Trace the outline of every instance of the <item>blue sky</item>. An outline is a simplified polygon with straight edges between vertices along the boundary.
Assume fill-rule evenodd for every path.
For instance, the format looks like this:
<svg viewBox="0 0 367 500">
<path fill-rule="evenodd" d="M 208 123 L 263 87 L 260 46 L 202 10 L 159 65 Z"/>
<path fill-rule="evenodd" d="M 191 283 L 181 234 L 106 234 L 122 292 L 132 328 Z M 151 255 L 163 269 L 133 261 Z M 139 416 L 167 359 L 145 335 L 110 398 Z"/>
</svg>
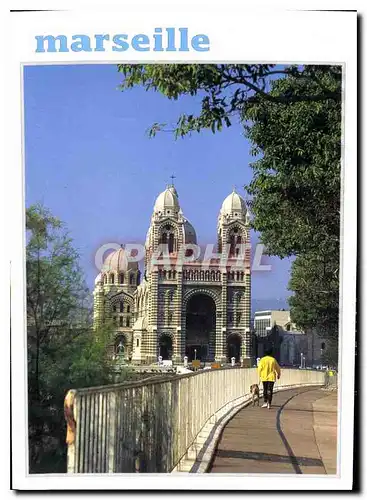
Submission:
<svg viewBox="0 0 367 500">
<path fill-rule="evenodd" d="M 31 66 L 24 69 L 26 190 L 26 205 L 41 202 L 66 223 L 78 251 L 89 287 L 93 286 L 94 278 L 98 272 L 94 265 L 94 254 L 101 245 L 110 242 L 144 242 L 155 199 L 170 180 L 172 173 L 176 176 L 175 183 L 184 214 L 194 225 L 200 243 L 216 243 L 216 226 L 218 213 L 223 200 L 236 185 L 239 194 L 244 195 L 242 186 L 250 181 L 252 173 L 249 163 L 254 159 L 249 155 L 250 145 L 243 135 L 241 126 L 237 124 L 214 135 L 208 131 L 183 139 L 175 140 L 171 133 L 161 133 L 151 140 L 145 132 L 153 122 L 175 122 L 181 112 L 195 112 L 200 102 L 190 97 L 170 101 L 159 94 L 136 88 L 122 93 L 117 88 L 122 78 L 114 65 L 67 65 L 62 66 Z M 275 258 L 262 260 L 272 265 L 272 272 L 253 272 L 252 289 L 253 298 L 274 301 L 274 307 L 288 295 L 289 261 Z M 254 234 L 251 242 L 257 242 Z"/>
</svg>

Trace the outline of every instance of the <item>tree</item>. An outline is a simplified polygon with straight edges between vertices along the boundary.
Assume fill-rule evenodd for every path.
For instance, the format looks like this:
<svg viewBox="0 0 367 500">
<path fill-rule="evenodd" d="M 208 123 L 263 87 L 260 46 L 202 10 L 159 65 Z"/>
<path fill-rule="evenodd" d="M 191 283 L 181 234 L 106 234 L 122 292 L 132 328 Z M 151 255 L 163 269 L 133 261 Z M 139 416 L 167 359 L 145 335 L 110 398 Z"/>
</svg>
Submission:
<svg viewBox="0 0 367 500">
<path fill-rule="evenodd" d="M 111 341 L 111 327 L 107 325 L 93 333 L 90 316 L 90 310 L 86 302 L 88 293 L 78 262 L 78 256 L 67 233 L 63 224 L 41 205 L 33 205 L 26 211 L 27 246 L 26 250 L 27 296 L 28 381 L 29 472 L 66 472 L 66 447 L 65 443 L 66 429 L 63 411 L 63 403 L 66 392 L 71 388 L 99 385 L 111 382 L 113 365 L 107 357 L 107 347 Z"/>
<path fill-rule="evenodd" d="M 329 365 L 337 365 L 338 355 L 338 334 L 339 312 L 339 284 L 334 260 L 331 255 L 317 253 L 300 256 L 293 262 L 289 288 L 294 291 L 294 295 L 290 297 L 289 301 L 291 308 L 293 321 L 306 332 L 316 330 L 320 336 L 327 339 L 326 348 L 323 355 L 324 362 Z"/>
<path fill-rule="evenodd" d="M 247 190 L 253 197 L 252 210 L 255 215 L 253 227 L 260 232 L 263 241 L 267 246 L 268 252 L 283 257 L 293 255 L 297 257 L 292 267 L 289 287 L 294 293 L 289 301 L 292 319 L 299 328 L 316 330 L 319 334 L 328 339 L 326 354 L 329 364 L 337 364 L 337 349 L 339 306 L 339 292 L 340 172 L 341 144 L 341 102 L 327 99 L 319 102 L 297 102 L 284 106 L 261 102 L 249 108 L 246 116 L 250 122 L 246 126 L 247 135 L 255 145 L 253 153 L 263 155 L 253 164 L 254 176 Z M 312 92 L 311 83 L 291 78 L 274 81 L 271 92 L 278 95 Z M 336 88 L 337 82 L 333 71 L 324 71 L 320 79 L 326 88 Z"/>
<path fill-rule="evenodd" d="M 259 232 L 262 242 L 266 244 L 268 253 L 282 257 L 302 253 L 319 245 L 317 234 L 331 233 L 330 243 L 337 247 L 339 242 L 339 218 L 341 111 L 341 68 L 337 66 L 278 67 L 273 65 L 231 65 L 172 64 L 166 65 L 119 65 L 118 70 L 123 74 L 122 91 L 140 84 L 147 90 L 158 91 L 170 99 L 177 100 L 181 95 L 201 96 L 201 109 L 197 115 L 181 114 L 172 128 L 167 124 L 154 123 L 148 133 L 153 137 L 157 132 L 170 130 L 179 138 L 206 129 L 217 132 L 237 119 L 244 127 L 244 132 L 253 145 L 252 153 L 258 158 L 252 165 L 254 177 L 247 189 L 252 198 L 251 205 L 253 228 Z"/>
<path fill-rule="evenodd" d="M 32 379 L 32 385 L 33 397 L 37 400 L 41 398 L 40 389 L 41 366 L 40 359 L 42 346 L 45 346 L 57 337 L 59 332 L 65 329 L 70 329 L 76 314 L 80 310 L 83 299 L 86 299 L 87 290 L 78 265 L 78 257 L 76 251 L 72 248 L 70 239 L 63 230 L 61 222 L 47 210 L 39 205 L 34 205 L 27 210 L 26 217 L 26 225 L 28 238 L 26 254 L 27 288 L 27 309 L 29 349 Z"/>
<path fill-rule="evenodd" d="M 251 206 L 254 215 L 253 226 L 255 230 L 259 231 L 269 253 L 282 257 L 316 252 L 331 255 L 339 250 L 340 190 L 341 128 L 341 103 L 333 100 L 312 102 L 294 102 L 286 106 L 262 101 L 247 108 L 245 128 L 247 136 L 254 145 L 252 154 L 261 155 L 252 165 L 254 176 L 247 190 L 253 198 Z M 284 96 L 305 93 L 311 96 L 315 90 L 312 81 L 290 77 L 272 82 L 272 94 Z M 335 89 L 338 80 L 333 71 L 324 70 L 318 77 L 325 87 Z"/>
<path fill-rule="evenodd" d="M 119 65 L 118 70 L 123 74 L 122 91 L 139 84 L 148 90 L 158 91 L 170 99 L 178 99 L 182 94 L 201 97 L 201 108 L 198 114 L 181 114 L 174 125 L 154 123 L 148 134 L 153 137 L 159 131 L 172 131 L 176 138 L 210 128 L 214 134 L 237 119 L 243 126 L 245 134 L 253 145 L 252 152 L 256 160 L 251 165 L 254 177 L 246 188 L 251 197 L 252 227 L 259 232 L 261 241 L 266 245 L 268 254 L 283 258 L 291 255 L 302 256 L 311 264 L 315 255 L 320 255 L 333 272 L 327 275 L 331 281 L 325 285 L 333 289 L 338 286 L 340 210 L 341 105 L 341 93 L 342 71 L 341 66 L 292 66 L 280 67 L 272 65 L 194 65 Z M 314 314 L 313 322 L 322 326 L 326 322 L 315 302 L 306 301 L 303 306 L 305 315 Z M 298 316 L 302 303 L 298 284 L 290 311 Z M 306 262 L 301 260 L 298 266 L 303 267 Z M 334 315 L 329 323 L 335 326 Z M 307 282 L 307 288 L 312 287 L 312 282 Z"/>
<path fill-rule="evenodd" d="M 232 120 L 238 118 L 241 122 L 248 107 L 261 102 L 286 105 L 299 102 L 322 102 L 329 100 L 336 102 L 341 102 L 340 85 L 329 87 L 324 83 L 322 73 L 325 67 L 317 66 L 308 66 L 304 69 L 294 66 L 279 67 L 275 65 L 201 64 L 168 64 L 159 65 L 145 64 L 141 65 L 133 64 L 119 64 L 117 70 L 123 74 L 123 80 L 120 89 L 125 90 L 141 84 L 147 90 L 158 91 L 171 100 L 175 100 L 184 95 L 197 96 L 201 97 L 201 109 L 199 114 L 181 114 L 176 123 L 170 130 L 174 132 L 176 137 L 183 137 L 195 131 L 199 132 L 203 129 L 211 129 L 214 133 L 221 130 L 223 126 L 231 126 Z M 273 94 L 271 85 L 274 78 L 280 77 L 292 78 L 299 81 L 307 81 L 312 89 L 312 94 L 307 90 L 296 93 L 279 95 Z M 166 130 L 167 124 L 154 123 L 149 131 L 151 137 L 159 131 Z M 341 82 L 341 71 L 339 67 L 329 67 L 329 71 L 333 72 L 337 81 Z"/>
</svg>

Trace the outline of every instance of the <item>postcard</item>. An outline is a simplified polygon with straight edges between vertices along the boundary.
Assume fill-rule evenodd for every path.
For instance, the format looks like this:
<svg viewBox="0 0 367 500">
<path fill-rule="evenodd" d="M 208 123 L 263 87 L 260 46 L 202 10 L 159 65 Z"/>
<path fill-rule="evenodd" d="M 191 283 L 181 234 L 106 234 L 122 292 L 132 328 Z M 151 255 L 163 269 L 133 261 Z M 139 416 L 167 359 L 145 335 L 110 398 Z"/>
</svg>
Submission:
<svg viewBox="0 0 367 500">
<path fill-rule="evenodd" d="M 145 2 L 138 4 L 47 10 L 12 11 L 9 15 L 13 39 L 8 95 L 9 179 L 9 227 L 15 247 L 11 260 L 12 490 L 234 490 L 351 490 L 353 486 L 354 395 L 357 224 L 356 96 L 357 88 L 357 12 L 271 9 L 249 9 L 231 1 L 221 8 L 187 4 L 163 5 Z"/>
</svg>

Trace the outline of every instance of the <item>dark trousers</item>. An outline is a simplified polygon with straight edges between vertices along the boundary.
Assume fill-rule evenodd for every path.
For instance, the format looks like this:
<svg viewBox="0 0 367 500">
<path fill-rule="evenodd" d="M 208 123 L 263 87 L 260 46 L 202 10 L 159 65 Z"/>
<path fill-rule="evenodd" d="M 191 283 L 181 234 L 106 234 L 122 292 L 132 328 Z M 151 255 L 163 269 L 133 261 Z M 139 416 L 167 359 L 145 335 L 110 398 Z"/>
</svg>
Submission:
<svg viewBox="0 0 367 500">
<path fill-rule="evenodd" d="M 272 403 L 272 399 L 273 393 L 274 382 L 270 381 L 263 381 L 263 391 L 264 403 L 268 403 L 270 404 Z"/>
</svg>

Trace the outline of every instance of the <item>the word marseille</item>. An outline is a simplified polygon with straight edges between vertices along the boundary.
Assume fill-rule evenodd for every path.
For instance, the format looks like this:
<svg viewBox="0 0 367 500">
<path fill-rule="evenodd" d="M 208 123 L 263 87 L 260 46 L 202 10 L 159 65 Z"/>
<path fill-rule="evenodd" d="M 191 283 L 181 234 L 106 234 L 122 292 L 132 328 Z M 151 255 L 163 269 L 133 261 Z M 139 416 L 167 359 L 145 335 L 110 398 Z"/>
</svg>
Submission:
<svg viewBox="0 0 367 500">
<path fill-rule="evenodd" d="M 145 52 L 149 51 L 160 52 L 187 52 L 192 49 L 199 52 L 209 51 L 210 47 L 209 37 L 204 34 L 189 35 L 189 28 L 155 28 L 154 33 L 150 36 L 143 34 L 137 34 L 131 37 L 127 34 L 117 34 L 113 35 L 105 34 L 95 34 L 91 36 L 83 34 L 76 34 L 71 36 L 61 35 L 41 35 L 35 36 L 36 42 L 36 52 L 40 53 L 45 52 L 104 52 L 109 49 L 115 52 L 123 52 L 132 49 L 139 52 Z"/>
</svg>

